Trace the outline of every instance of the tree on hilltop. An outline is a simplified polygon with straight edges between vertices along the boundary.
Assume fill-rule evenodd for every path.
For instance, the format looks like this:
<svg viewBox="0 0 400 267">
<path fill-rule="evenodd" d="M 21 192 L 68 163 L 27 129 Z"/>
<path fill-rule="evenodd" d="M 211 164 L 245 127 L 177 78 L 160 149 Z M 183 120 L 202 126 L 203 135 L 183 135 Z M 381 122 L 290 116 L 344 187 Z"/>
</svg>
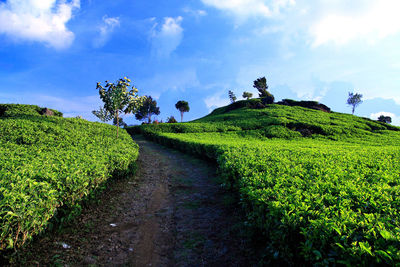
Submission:
<svg viewBox="0 0 400 267">
<path fill-rule="evenodd" d="M 249 92 L 245 92 L 247 91 L 243 92 L 243 93 L 242 97 L 247 99 L 248 101 L 251 97 L 252 99 L 253 94 Z"/>
<path fill-rule="evenodd" d="M 181 123 L 183 120 L 183 113 L 185 112 L 189 112 L 190 108 L 188 102 L 183 100 L 178 101 L 175 105 L 175 107 L 180 111 L 181 115 Z"/>
<path fill-rule="evenodd" d="M 347 100 L 347 104 L 351 106 L 352 106 L 352 114 L 354 114 L 355 110 L 355 108 L 363 102 L 362 99 L 363 94 L 354 93 L 350 93 L 349 91 L 349 95 Z"/>
<path fill-rule="evenodd" d="M 253 87 L 257 89 L 259 92 L 259 96 L 262 100 L 263 104 L 270 104 L 274 103 L 274 97 L 271 93 L 267 91 L 268 89 L 267 81 L 265 77 L 261 77 L 254 81 Z"/>
<path fill-rule="evenodd" d="M 148 120 L 148 123 L 151 123 L 151 116 L 160 114 L 160 110 L 158 106 L 157 108 L 157 104 L 156 100 L 153 100 L 151 96 L 146 96 L 146 98 L 144 101 L 142 106 L 138 108 L 138 109 L 135 114 L 135 118 L 138 120 Z"/>
<path fill-rule="evenodd" d="M 233 91 L 229 90 L 228 93 L 229 98 L 232 104 L 233 103 L 235 102 L 237 98 Z"/>
<path fill-rule="evenodd" d="M 378 118 L 378 121 L 390 124 L 392 122 L 392 118 L 389 116 L 380 115 Z"/>
<path fill-rule="evenodd" d="M 267 81 L 265 77 L 260 77 L 262 78 L 259 78 L 252 83 L 254 83 L 253 86 L 255 88 L 259 91 L 259 97 L 264 97 L 268 96 L 268 88 Z"/>
</svg>

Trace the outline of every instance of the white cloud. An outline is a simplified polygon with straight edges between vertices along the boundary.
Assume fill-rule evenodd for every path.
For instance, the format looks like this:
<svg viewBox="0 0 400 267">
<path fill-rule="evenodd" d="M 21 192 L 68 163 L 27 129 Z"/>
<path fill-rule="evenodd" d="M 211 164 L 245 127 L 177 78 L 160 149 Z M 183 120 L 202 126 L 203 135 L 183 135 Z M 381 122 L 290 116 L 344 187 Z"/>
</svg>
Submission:
<svg viewBox="0 0 400 267">
<path fill-rule="evenodd" d="M 381 111 L 382 112 L 374 113 L 370 114 L 370 118 L 374 120 L 377 120 L 379 116 L 381 116 L 382 115 L 391 117 L 392 121 L 392 124 L 396 125 L 400 125 L 400 117 L 398 117 L 393 113 Z"/>
<path fill-rule="evenodd" d="M 169 17 L 164 17 L 164 23 L 159 28 L 157 22 L 153 26 L 151 33 L 152 48 L 153 52 L 157 57 L 162 58 L 168 58 L 173 51 L 175 51 L 181 42 L 183 37 L 183 29 L 181 25 L 183 18 L 179 16 L 175 18 Z"/>
<path fill-rule="evenodd" d="M 188 14 L 197 18 L 199 18 L 207 15 L 207 12 L 204 10 L 196 10 L 192 9 L 189 7 L 185 7 L 184 9 L 183 7 L 183 12 L 187 13 Z"/>
<path fill-rule="evenodd" d="M 271 20 L 267 20 L 256 26 L 253 32 L 258 35 L 262 34 L 266 35 L 270 34 L 281 33 L 289 42 L 292 38 L 305 37 L 311 46 L 316 47 L 330 43 L 337 45 L 343 45 L 355 40 L 359 40 L 368 44 L 373 44 L 387 37 L 400 33 L 400 20 L 397 13 L 400 9 L 400 1 L 396 0 L 354 0 L 350 1 L 346 0 L 319 1 L 297 0 L 201 0 L 204 4 L 226 12 L 232 15 L 240 21 L 255 17 L 270 19 L 273 18 L 280 18 L 279 20 L 275 20 L 271 24 Z"/>
<path fill-rule="evenodd" d="M 235 16 L 240 19 L 256 16 L 268 17 L 269 18 L 279 16 L 281 10 L 287 7 L 295 4 L 295 0 L 202 0 L 203 3 L 210 6 L 227 12 Z"/>
<path fill-rule="evenodd" d="M 16 40 L 36 41 L 44 43 L 57 49 L 63 49 L 69 47 L 72 43 L 74 39 L 74 34 L 66 27 L 66 23 L 72 18 L 73 11 L 80 8 L 80 0 L 73 0 L 69 1 L 61 0 L 9 0 L 4 3 L 0 3 L 0 34 L 4 34 Z"/>
<path fill-rule="evenodd" d="M 104 46 L 104 45 L 109 39 L 115 28 L 120 26 L 120 22 L 119 17 L 111 17 L 103 16 L 103 22 L 101 26 L 99 28 L 99 35 L 94 41 L 94 46 L 98 48 Z"/>
<path fill-rule="evenodd" d="M 220 91 L 213 95 L 209 96 L 208 97 L 204 99 L 204 103 L 205 103 L 208 110 L 210 112 L 216 108 L 224 106 L 229 104 L 230 102 L 226 91 Z"/>
<path fill-rule="evenodd" d="M 375 41 L 400 32 L 400 21 L 398 17 L 398 12 L 400 9 L 400 1 L 396 0 L 380 0 L 378 1 L 366 1 L 358 3 L 359 8 L 348 11 L 344 9 L 335 10 L 331 12 L 327 12 L 324 16 L 314 21 L 310 27 L 309 31 L 314 40 L 312 41 L 313 46 L 317 46 L 331 42 L 340 45 L 346 44 L 350 41 L 357 39 L 365 40 L 370 43 L 374 43 Z M 345 2 L 343 1 L 336 2 Z"/>
</svg>

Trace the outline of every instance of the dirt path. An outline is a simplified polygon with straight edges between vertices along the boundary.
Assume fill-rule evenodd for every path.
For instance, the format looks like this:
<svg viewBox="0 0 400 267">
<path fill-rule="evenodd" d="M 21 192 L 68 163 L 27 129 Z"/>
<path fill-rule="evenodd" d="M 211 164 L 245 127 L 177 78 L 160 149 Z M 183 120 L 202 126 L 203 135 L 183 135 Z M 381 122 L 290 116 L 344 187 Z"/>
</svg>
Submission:
<svg viewBox="0 0 400 267">
<path fill-rule="evenodd" d="M 137 135 L 134 140 L 140 145 L 139 169 L 134 177 L 115 181 L 100 198 L 99 202 L 84 209 L 83 214 L 70 225 L 61 231 L 46 234 L 21 251 L 19 258 L 13 265 L 58 266 L 235 266 L 249 266 L 247 240 L 243 236 L 238 211 L 233 202 L 233 198 L 218 185 L 215 174 L 215 167 L 211 164 L 181 153 L 147 141 Z"/>
</svg>

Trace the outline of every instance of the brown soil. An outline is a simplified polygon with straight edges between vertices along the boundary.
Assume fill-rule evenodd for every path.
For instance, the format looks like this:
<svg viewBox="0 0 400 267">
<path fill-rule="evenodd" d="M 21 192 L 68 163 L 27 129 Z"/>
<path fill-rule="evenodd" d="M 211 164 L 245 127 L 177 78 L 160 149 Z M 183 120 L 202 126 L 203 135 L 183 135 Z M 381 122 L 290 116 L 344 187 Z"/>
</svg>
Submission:
<svg viewBox="0 0 400 267">
<path fill-rule="evenodd" d="M 166 266 L 251 266 L 249 259 L 251 254 L 240 220 L 241 216 L 233 197 L 219 186 L 215 172 L 215 165 L 147 141 L 136 135 L 135 140 L 140 146 L 139 167 L 135 176 L 117 180 L 102 194 L 97 204 L 92 204 L 85 208 L 80 216 L 60 231 L 47 233 L 27 246 L 14 257 L 11 265 L 18 266 Z"/>
</svg>

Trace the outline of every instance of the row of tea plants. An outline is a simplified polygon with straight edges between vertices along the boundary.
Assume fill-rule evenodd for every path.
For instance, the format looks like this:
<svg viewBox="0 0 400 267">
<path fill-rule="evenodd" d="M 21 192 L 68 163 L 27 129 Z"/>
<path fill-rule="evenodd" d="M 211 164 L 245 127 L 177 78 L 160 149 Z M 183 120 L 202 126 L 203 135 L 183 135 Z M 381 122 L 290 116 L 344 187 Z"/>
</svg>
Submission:
<svg viewBox="0 0 400 267">
<path fill-rule="evenodd" d="M 82 200 L 88 197 L 95 190 L 105 186 L 105 182 L 112 177 L 128 175 L 134 172 L 138 153 L 138 146 L 125 131 L 116 139 L 115 127 L 105 124 L 89 122 L 78 118 L 64 118 L 55 116 L 47 117 L 38 115 L 38 106 L 20 105 L 0 105 L 3 110 L 0 122 L 0 250 L 18 248 L 31 238 L 44 230 L 54 216 L 64 210 L 79 210 Z"/>
</svg>

